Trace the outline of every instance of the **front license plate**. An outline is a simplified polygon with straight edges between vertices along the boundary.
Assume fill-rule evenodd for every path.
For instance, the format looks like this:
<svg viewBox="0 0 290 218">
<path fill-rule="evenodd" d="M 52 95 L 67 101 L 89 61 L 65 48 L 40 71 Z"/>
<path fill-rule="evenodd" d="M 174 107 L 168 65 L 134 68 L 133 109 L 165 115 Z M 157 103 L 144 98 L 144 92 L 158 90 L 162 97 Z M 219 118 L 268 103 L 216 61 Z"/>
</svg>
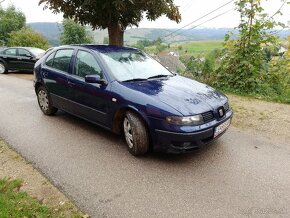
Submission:
<svg viewBox="0 0 290 218">
<path fill-rule="evenodd" d="M 230 126 L 231 120 L 232 119 L 228 119 L 228 120 L 216 127 L 214 133 L 214 138 L 221 134 L 222 133 Z"/>
</svg>

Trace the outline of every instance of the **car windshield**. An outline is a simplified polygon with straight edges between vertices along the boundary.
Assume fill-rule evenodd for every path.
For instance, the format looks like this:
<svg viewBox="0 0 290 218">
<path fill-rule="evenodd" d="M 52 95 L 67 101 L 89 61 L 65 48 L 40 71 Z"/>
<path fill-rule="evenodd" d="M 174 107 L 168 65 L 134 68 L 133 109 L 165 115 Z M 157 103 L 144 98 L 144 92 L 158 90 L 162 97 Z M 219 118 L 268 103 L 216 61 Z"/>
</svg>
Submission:
<svg viewBox="0 0 290 218">
<path fill-rule="evenodd" d="M 100 53 L 102 57 L 106 63 L 117 80 L 121 82 L 128 81 L 137 81 L 150 79 L 155 78 L 160 78 L 164 77 L 173 76 L 174 74 L 169 71 L 155 60 L 147 55 L 139 51 L 115 51 L 113 52 L 106 52 Z"/>
<path fill-rule="evenodd" d="M 45 50 L 37 48 L 29 48 L 29 51 L 36 57 L 40 56 L 41 55 L 45 52 Z"/>
</svg>

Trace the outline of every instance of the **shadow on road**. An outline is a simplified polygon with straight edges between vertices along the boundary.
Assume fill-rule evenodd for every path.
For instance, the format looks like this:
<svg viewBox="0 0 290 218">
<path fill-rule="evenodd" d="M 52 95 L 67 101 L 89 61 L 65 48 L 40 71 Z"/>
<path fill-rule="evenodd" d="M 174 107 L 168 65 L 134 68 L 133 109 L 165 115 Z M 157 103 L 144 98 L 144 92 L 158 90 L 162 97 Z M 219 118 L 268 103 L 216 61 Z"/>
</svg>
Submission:
<svg viewBox="0 0 290 218">
<path fill-rule="evenodd" d="M 213 156 L 220 148 L 220 144 L 219 140 L 216 141 L 206 146 L 201 149 L 191 153 L 181 154 L 172 154 L 156 152 L 149 151 L 146 155 L 138 157 L 133 157 L 127 150 L 126 143 L 122 135 L 117 135 L 96 125 L 90 123 L 67 113 L 62 111 L 58 111 L 55 117 L 62 120 L 62 121 L 67 123 L 77 129 L 79 129 L 95 136 L 95 138 L 105 142 L 105 144 L 98 144 L 98 146 L 102 146 L 110 152 L 119 156 L 119 155 L 128 154 L 127 157 L 146 162 L 154 162 L 163 163 L 168 165 L 173 164 L 182 164 L 191 163 L 196 161 L 198 162 L 208 158 L 209 156 Z M 111 145 L 109 149 L 107 147 L 107 145 Z"/>
</svg>

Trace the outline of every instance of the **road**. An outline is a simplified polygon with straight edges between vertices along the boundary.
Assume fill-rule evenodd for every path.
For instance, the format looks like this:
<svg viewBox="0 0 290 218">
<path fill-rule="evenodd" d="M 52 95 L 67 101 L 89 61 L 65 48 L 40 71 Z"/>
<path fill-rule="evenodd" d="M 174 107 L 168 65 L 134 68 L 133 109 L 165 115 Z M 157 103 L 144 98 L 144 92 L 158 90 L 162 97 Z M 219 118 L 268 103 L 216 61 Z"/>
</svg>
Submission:
<svg viewBox="0 0 290 218">
<path fill-rule="evenodd" d="M 17 78 L 11 75 L 0 75 L 0 137 L 4 138 L 12 147 L 28 160 L 79 206 L 83 211 L 94 217 L 229 217 L 290 217 L 290 145 L 284 142 L 272 141 L 261 136 L 252 134 L 233 127 L 215 143 L 200 152 L 184 155 L 149 154 L 141 158 L 135 158 L 127 152 L 125 142 L 117 136 L 100 128 L 62 112 L 58 112 L 56 116 L 50 117 L 44 116 L 38 107 L 31 81 L 25 77 Z"/>
</svg>

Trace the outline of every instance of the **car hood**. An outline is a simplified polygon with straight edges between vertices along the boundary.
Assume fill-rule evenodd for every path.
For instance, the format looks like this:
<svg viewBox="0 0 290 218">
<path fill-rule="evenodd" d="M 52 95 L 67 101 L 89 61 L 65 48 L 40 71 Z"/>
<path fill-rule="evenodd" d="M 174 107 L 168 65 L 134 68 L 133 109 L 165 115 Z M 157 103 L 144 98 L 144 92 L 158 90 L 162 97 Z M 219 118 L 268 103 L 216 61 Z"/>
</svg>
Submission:
<svg viewBox="0 0 290 218">
<path fill-rule="evenodd" d="M 146 95 L 150 96 L 156 100 L 160 101 L 169 106 L 173 108 L 185 116 L 203 113 L 212 110 L 216 109 L 226 103 L 227 99 L 224 95 L 210 87 L 206 85 L 190 79 L 180 76 L 174 76 L 166 79 L 150 80 L 138 82 L 122 82 L 121 84 L 125 86 L 130 89 L 140 92 L 144 93 Z"/>
</svg>

